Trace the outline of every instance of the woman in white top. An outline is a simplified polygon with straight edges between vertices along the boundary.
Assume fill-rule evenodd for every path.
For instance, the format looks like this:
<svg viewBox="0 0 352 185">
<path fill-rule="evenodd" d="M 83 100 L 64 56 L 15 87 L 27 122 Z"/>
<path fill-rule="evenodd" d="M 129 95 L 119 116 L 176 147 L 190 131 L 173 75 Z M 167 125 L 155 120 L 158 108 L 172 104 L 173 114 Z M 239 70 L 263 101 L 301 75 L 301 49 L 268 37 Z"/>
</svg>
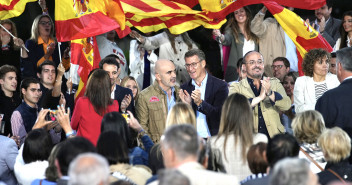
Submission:
<svg viewBox="0 0 352 185">
<path fill-rule="evenodd" d="M 247 158 L 246 158 L 248 149 L 254 144 L 261 142 L 267 143 L 268 141 L 267 137 L 263 134 L 259 133 L 255 134 L 254 131 L 254 123 L 252 109 L 247 98 L 241 94 L 235 93 L 227 98 L 222 108 L 222 114 L 221 116 L 219 132 L 217 136 L 213 136 L 210 140 L 211 147 L 216 166 L 222 163 L 227 173 L 235 175 L 241 180 L 247 177 L 251 172 L 247 163 Z"/>
<path fill-rule="evenodd" d="M 167 59 L 173 61 L 176 67 L 176 79 L 177 85 L 181 85 L 189 81 L 190 79 L 189 75 L 185 67 L 185 63 L 184 56 L 186 52 L 192 49 L 198 49 L 198 48 L 193 41 L 186 32 L 179 35 L 175 35 L 170 33 L 168 29 L 161 33 L 151 37 L 144 37 L 135 31 L 130 32 L 130 37 L 135 38 L 141 43 L 141 45 L 145 50 L 150 51 L 159 48 L 159 54 L 158 59 Z"/>
<path fill-rule="evenodd" d="M 322 49 L 311 49 L 304 57 L 302 67 L 305 76 L 298 77 L 295 84 L 294 91 L 294 101 L 296 114 L 297 113 L 307 110 L 314 110 L 316 102 L 326 91 L 336 87 L 340 84 L 339 79 L 338 81 L 337 76 L 330 73 L 328 73 L 331 55 L 326 50 Z"/>
<path fill-rule="evenodd" d="M 222 44 L 227 46 L 231 46 L 230 54 L 227 66 L 225 70 L 224 68 L 225 74 L 225 81 L 229 82 L 237 80 L 238 76 L 239 76 L 236 70 L 237 68 L 237 61 L 244 56 L 247 52 L 255 50 L 258 51 L 258 45 L 259 39 L 255 34 L 251 32 L 250 28 L 250 24 L 252 19 L 251 13 L 248 7 L 243 7 L 230 14 L 229 20 L 225 29 L 225 34 L 221 34 L 219 30 L 214 30 L 212 35 L 216 36 L 218 41 Z"/>
<path fill-rule="evenodd" d="M 35 129 L 30 131 L 27 136 L 24 142 L 19 151 L 14 167 L 14 172 L 19 184 L 24 185 L 29 185 L 36 179 L 45 179 L 45 172 L 48 165 L 48 158 L 50 154 L 51 150 L 53 146 L 51 137 L 47 131 L 43 129 Z"/>
<path fill-rule="evenodd" d="M 351 47 L 352 45 L 352 11 L 348 11 L 343 14 L 343 21 L 340 30 L 340 34 L 341 36 L 337 41 L 334 47 L 334 51 L 336 51 L 345 47 Z"/>
</svg>

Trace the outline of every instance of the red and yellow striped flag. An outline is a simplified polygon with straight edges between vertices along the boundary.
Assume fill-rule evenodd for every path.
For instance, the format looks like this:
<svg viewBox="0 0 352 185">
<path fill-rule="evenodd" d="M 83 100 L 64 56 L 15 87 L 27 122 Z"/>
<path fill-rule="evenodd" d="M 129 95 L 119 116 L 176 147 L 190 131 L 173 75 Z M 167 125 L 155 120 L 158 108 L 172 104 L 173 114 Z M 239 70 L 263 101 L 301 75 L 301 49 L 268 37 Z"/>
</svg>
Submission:
<svg viewBox="0 0 352 185">
<path fill-rule="evenodd" d="M 193 10 L 188 6 L 176 2 L 165 0 L 121 0 L 121 3 L 126 16 L 126 26 L 134 27 L 145 33 L 149 32 L 158 31 L 161 29 L 168 28 L 172 34 L 180 34 L 187 31 L 195 28 L 199 26 L 203 26 L 210 29 L 217 29 L 221 27 L 226 21 L 225 19 L 210 19 L 200 11 Z"/>
<path fill-rule="evenodd" d="M 16 17 L 20 15 L 24 12 L 26 5 L 29 2 L 33 2 L 37 0 L 1 0 L 0 5 L 0 20 L 8 19 L 14 17 Z"/>
<path fill-rule="evenodd" d="M 276 2 L 281 5 L 291 7 L 303 9 L 314 10 L 319 8 L 325 5 L 326 1 L 324 0 L 199 0 L 199 4 L 201 5 L 202 9 L 205 13 L 206 16 L 213 19 L 221 19 L 226 17 L 227 15 L 244 6 L 255 4 L 261 4 L 267 2 Z"/>
<path fill-rule="evenodd" d="M 80 97 L 84 95 L 86 85 L 88 78 L 89 73 L 94 69 L 99 67 L 99 63 L 101 59 L 98 48 L 97 44 L 96 37 L 88 37 L 88 38 L 73 40 L 71 43 L 71 65 L 79 65 L 78 70 L 78 75 L 80 76 L 80 80 L 78 88 L 75 97 L 75 101 Z"/>
<path fill-rule="evenodd" d="M 307 52 L 312 49 L 317 48 L 321 48 L 326 49 L 329 53 L 333 50 L 328 42 L 313 28 L 308 24 L 300 17 L 293 12 L 281 6 L 274 2 L 267 2 L 263 4 L 267 7 L 267 9 L 270 11 L 286 33 L 291 39 L 295 43 L 298 53 L 297 54 L 299 59 L 298 64 L 298 68 L 300 75 L 303 75 L 302 66 L 302 59 Z"/>
<path fill-rule="evenodd" d="M 55 0 L 55 14 L 56 36 L 58 41 L 61 42 L 89 37 L 99 35 L 118 28 L 125 29 L 125 16 L 121 5 L 119 0 Z"/>
</svg>

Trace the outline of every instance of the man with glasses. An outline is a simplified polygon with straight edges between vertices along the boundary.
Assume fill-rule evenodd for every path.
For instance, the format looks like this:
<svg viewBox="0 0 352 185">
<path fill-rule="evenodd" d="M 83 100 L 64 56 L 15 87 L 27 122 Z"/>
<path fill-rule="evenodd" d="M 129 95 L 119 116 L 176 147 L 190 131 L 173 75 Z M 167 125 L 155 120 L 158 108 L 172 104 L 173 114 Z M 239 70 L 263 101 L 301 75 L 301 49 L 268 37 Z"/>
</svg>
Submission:
<svg viewBox="0 0 352 185">
<path fill-rule="evenodd" d="M 206 63 L 205 56 L 204 52 L 198 49 L 193 49 L 188 51 L 185 55 L 185 67 L 187 71 L 191 78 L 191 80 L 181 86 L 182 90 L 179 94 L 182 101 L 191 105 L 195 113 L 197 120 L 197 131 L 200 136 L 204 138 L 207 138 L 218 134 L 220 120 L 221 110 L 223 104 L 228 95 L 228 90 L 227 83 L 207 73 L 206 68 Z"/>
<path fill-rule="evenodd" d="M 15 136 L 19 136 L 20 138 L 20 144 L 22 144 L 28 132 L 31 131 L 36 121 L 38 112 L 38 106 L 37 104 L 42 94 L 42 92 L 40 88 L 40 83 L 37 79 L 33 78 L 25 78 L 21 83 L 20 92 L 21 97 L 23 100 L 22 104 L 21 104 L 16 108 L 11 117 L 12 134 Z"/>
<path fill-rule="evenodd" d="M 273 63 L 271 67 L 273 72 L 273 76 L 279 79 L 282 84 L 284 79 L 284 78 L 288 73 L 290 70 L 290 63 L 287 58 L 283 57 L 278 57 L 273 60 Z"/>
<path fill-rule="evenodd" d="M 279 133 L 285 132 L 285 127 L 281 124 L 279 112 L 288 110 L 291 106 L 291 99 L 287 96 L 283 87 L 279 80 L 275 78 L 264 77 L 264 60 L 262 54 L 255 51 L 251 51 L 246 53 L 244 57 L 244 61 L 247 71 L 247 78 L 237 83 L 232 83 L 230 87 L 230 94 L 234 93 L 238 93 L 242 94 L 248 98 L 253 108 L 254 120 L 254 124 L 255 132 L 266 134 L 269 138 Z"/>
</svg>

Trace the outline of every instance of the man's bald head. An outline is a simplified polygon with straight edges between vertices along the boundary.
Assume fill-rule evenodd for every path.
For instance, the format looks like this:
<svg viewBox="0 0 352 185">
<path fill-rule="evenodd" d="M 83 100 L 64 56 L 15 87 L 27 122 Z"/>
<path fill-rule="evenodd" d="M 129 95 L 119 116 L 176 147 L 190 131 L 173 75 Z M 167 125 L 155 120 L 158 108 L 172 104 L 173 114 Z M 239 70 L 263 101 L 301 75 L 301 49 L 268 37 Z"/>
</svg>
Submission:
<svg viewBox="0 0 352 185">
<path fill-rule="evenodd" d="M 169 60 L 165 59 L 160 59 L 156 61 L 155 68 L 155 73 L 156 73 L 160 74 L 161 72 L 162 67 L 164 66 L 168 66 L 173 65 L 174 67 L 174 63 Z"/>
<path fill-rule="evenodd" d="M 157 61 L 155 65 L 155 76 L 156 80 L 159 84 L 162 89 L 166 91 L 167 90 L 171 87 L 174 87 L 176 83 L 176 68 L 173 62 L 170 61 L 165 59 L 161 59 Z"/>
</svg>

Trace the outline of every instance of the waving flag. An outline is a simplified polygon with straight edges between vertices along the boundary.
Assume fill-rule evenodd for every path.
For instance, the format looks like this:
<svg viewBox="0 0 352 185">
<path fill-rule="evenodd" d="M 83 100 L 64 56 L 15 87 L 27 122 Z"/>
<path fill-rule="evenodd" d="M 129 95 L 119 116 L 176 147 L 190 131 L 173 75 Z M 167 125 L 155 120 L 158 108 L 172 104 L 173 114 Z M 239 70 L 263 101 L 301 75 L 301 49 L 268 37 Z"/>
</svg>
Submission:
<svg viewBox="0 0 352 185">
<path fill-rule="evenodd" d="M 274 2 L 267 2 L 263 4 L 267 7 L 267 9 L 270 11 L 286 33 L 292 40 L 294 42 L 299 53 L 298 56 L 299 60 L 298 64 L 299 70 L 300 75 L 303 75 L 302 66 L 302 59 L 306 53 L 310 50 L 314 48 L 321 48 L 326 49 L 329 53 L 333 50 L 328 42 L 320 35 L 318 31 L 315 30 L 300 17 L 293 12 L 281 6 Z"/>
<path fill-rule="evenodd" d="M 195 28 L 199 26 L 203 26 L 210 29 L 217 29 L 221 27 L 226 21 L 225 19 L 210 19 L 200 11 L 192 10 L 189 6 L 175 2 L 166 0 L 121 0 L 121 3 L 126 16 L 126 26 L 134 27 L 145 33 L 150 32 L 157 31 L 164 28 L 168 28 L 172 34 L 180 34 L 187 31 Z M 193 4 L 196 1 L 192 1 Z"/>
<path fill-rule="evenodd" d="M 119 28 L 124 31 L 125 27 L 125 18 L 123 10 L 119 0 L 55 0 L 55 14 L 56 36 L 58 41 L 61 42 L 78 39 L 85 38 L 102 34 L 115 29 Z"/>
<path fill-rule="evenodd" d="M 199 0 L 199 4 L 201 5 L 203 11 L 205 11 L 205 15 L 213 19 L 220 19 L 226 17 L 227 15 L 244 6 L 255 4 L 261 4 L 267 2 L 276 2 L 281 5 L 291 7 L 312 10 L 317 9 L 321 7 L 326 4 L 326 0 Z"/>
<path fill-rule="evenodd" d="M 78 71 L 77 71 L 80 78 L 79 86 L 78 87 L 75 98 L 75 101 L 80 97 L 84 95 L 85 89 L 87 82 L 89 73 L 94 69 L 99 67 L 99 63 L 101 59 L 100 56 L 97 44 L 96 38 L 94 37 L 88 37 L 88 38 L 73 40 L 71 43 L 71 63 L 72 68 L 76 68 L 73 66 L 78 65 Z"/>
<path fill-rule="evenodd" d="M 25 9 L 25 7 L 28 2 L 33 2 L 37 0 L 1 0 L 0 5 L 0 20 L 8 19 L 14 17 L 16 17 L 22 14 Z"/>
</svg>

